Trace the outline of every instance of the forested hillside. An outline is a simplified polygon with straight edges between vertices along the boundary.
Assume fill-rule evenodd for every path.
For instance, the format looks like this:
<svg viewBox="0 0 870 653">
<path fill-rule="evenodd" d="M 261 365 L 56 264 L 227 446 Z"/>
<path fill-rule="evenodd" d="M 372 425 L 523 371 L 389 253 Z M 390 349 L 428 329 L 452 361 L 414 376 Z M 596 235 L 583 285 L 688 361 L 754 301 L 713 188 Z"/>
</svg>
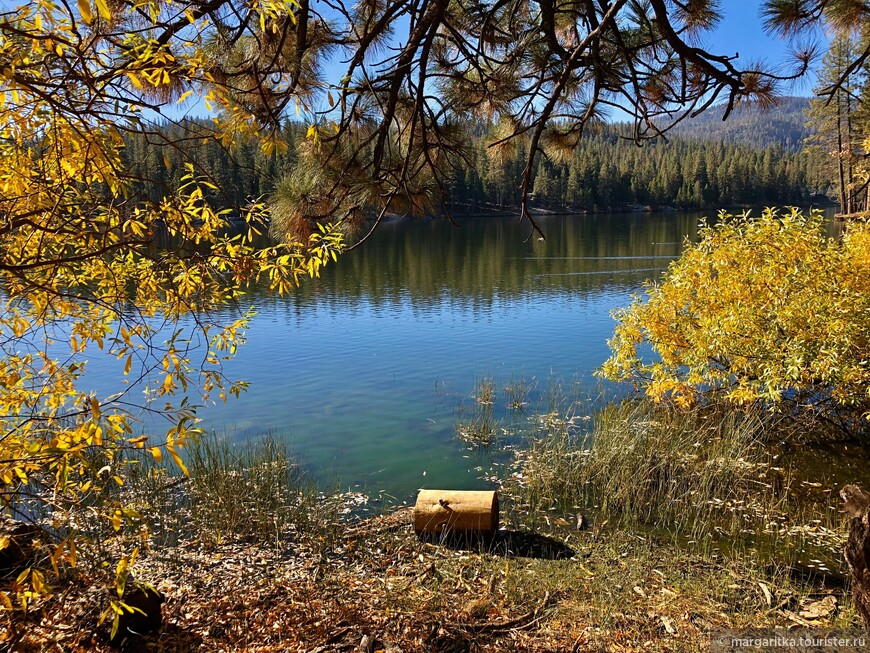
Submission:
<svg viewBox="0 0 870 653">
<path fill-rule="evenodd" d="M 669 143 L 659 140 L 637 144 L 631 140 L 627 129 L 609 126 L 588 131 L 565 163 L 545 158 L 538 166 L 534 182 L 534 204 L 547 209 L 596 210 L 614 209 L 633 204 L 656 207 L 705 208 L 764 203 L 784 204 L 799 203 L 811 184 L 807 177 L 804 157 L 773 145 L 761 149 L 730 143 L 673 138 Z M 516 181 L 524 163 L 518 158 L 497 166 L 485 153 L 485 144 L 481 141 L 476 144 L 476 163 L 458 172 L 452 194 L 454 204 L 477 210 L 485 203 L 509 207 L 520 201 Z"/>
<path fill-rule="evenodd" d="M 803 97 L 782 97 L 777 100 L 776 106 L 765 109 L 754 103 L 739 104 L 723 122 L 722 117 L 725 110 L 725 106 L 713 107 L 707 112 L 693 118 L 687 118 L 681 122 L 671 131 L 672 135 L 693 139 L 731 142 L 757 148 L 759 147 L 778 146 L 790 151 L 799 151 L 803 146 L 804 142 L 811 134 L 811 130 L 807 125 L 806 112 L 810 105 L 810 99 Z"/>
<path fill-rule="evenodd" d="M 185 162 L 192 162 L 196 174 L 205 177 L 216 189 L 203 188 L 209 200 L 222 207 L 233 209 L 247 205 L 252 199 L 270 195 L 275 189 L 277 180 L 291 173 L 296 160 L 295 149 L 305 136 L 305 128 L 300 123 L 288 121 L 284 126 L 282 137 L 292 145 L 285 151 L 265 155 L 257 142 L 249 138 L 238 139 L 230 146 L 224 146 L 211 136 L 211 127 L 203 121 L 186 121 L 177 124 L 165 123 L 152 132 L 129 135 L 125 138 L 124 159 L 130 175 L 142 181 L 136 185 L 135 193 L 157 202 L 173 188 L 177 188 L 181 177 L 187 173 Z"/>
<path fill-rule="evenodd" d="M 779 122 L 785 147 L 774 137 L 775 131 L 765 134 L 764 117 L 744 110 L 734 114 L 734 128 L 722 129 L 716 120 L 690 122 L 673 138 L 635 144 L 626 125 L 600 125 L 590 128 L 568 156 L 538 157 L 534 174 L 532 206 L 553 211 L 614 211 L 633 205 L 692 209 L 759 204 L 798 204 L 818 189 L 805 157 L 793 148 L 798 130 L 796 102 L 789 102 L 789 118 Z M 306 129 L 301 123 L 287 122 L 283 130 L 290 146 L 286 151 L 263 154 L 255 140 L 238 140 L 230 147 L 223 147 L 214 140 L 196 137 L 207 125 L 192 120 L 178 125 L 164 125 L 159 132 L 128 137 L 125 157 L 131 173 L 150 182 L 141 184 L 137 191 L 157 202 L 186 172 L 183 162 L 188 157 L 195 162 L 197 173 L 206 176 L 216 187 L 209 197 L 221 206 L 236 210 L 254 199 L 272 194 L 281 178 L 293 174 L 297 147 L 305 139 Z M 520 148 L 495 156 L 491 148 L 493 126 L 482 124 L 469 125 L 465 157 L 454 160 L 454 172 L 443 196 L 432 198 L 432 205 L 459 215 L 516 209 L 520 200 L 519 182 L 526 162 Z M 750 146 L 745 141 L 768 143 L 764 148 Z M 171 149 L 163 144 L 169 140 L 176 144 Z"/>
</svg>

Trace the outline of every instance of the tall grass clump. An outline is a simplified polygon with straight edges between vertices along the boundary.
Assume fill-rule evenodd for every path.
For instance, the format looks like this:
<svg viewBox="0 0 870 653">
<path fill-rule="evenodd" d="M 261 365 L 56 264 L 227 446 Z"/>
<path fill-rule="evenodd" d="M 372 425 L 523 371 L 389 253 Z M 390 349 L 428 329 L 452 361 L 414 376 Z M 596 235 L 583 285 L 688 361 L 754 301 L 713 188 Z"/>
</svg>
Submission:
<svg viewBox="0 0 870 653">
<path fill-rule="evenodd" d="M 184 475 L 181 470 L 154 464 L 146 457 L 142 458 L 128 489 L 151 516 L 147 526 L 156 544 L 172 545 L 187 540 L 196 540 L 214 544 L 236 540 L 270 543 L 289 538 L 311 538 L 325 542 L 338 523 L 339 499 L 322 495 L 294 461 L 283 443 L 272 437 L 238 446 L 215 436 L 207 436 L 186 448 L 185 460 L 189 475 Z"/>
<path fill-rule="evenodd" d="M 206 438 L 191 447 L 188 455 L 190 516 L 192 526 L 197 532 L 216 540 L 235 538 L 267 541 L 279 538 L 290 530 L 307 531 L 317 524 L 316 489 L 292 460 L 283 444 L 270 437 L 259 442 L 237 447 L 224 440 Z"/>
<path fill-rule="evenodd" d="M 459 409 L 460 418 L 457 422 L 455 429 L 457 438 L 469 445 L 481 447 L 487 447 L 495 443 L 499 435 L 500 423 L 495 414 L 496 391 L 495 381 L 490 378 L 483 378 L 476 385 L 473 404 L 470 415 L 466 415 L 463 407 Z"/>
<path fill-rule="evenodd" d="M 532 513 L 559 508 L 592 510 L 600 521 L 611 520 L 620 524 L 657 527 L 696 541 L 731 535 L 736 540 L 755 542 L 803 533 L 820 533 L 833 536 L 838 518 L 831 505 L 823 505 L 828 495 L 809 498 L 793 471 L 777 466 L 778 456 L 768 441 L 777 426 L 771 413 L 761 410 L 719 410 L 709 407 L 682 411 L 643 400 L 631 400 L 607 405 L 593 415 L 586 428 L 573 417 L 553 413 L 539 417 L 537 434 L 532 437 L 528 451 L 518 452 L 511 488 Z"/>
<path fill-rule="evenodd" d="M 509 382 L 504 389 L 507 396 L 507 407 L 512 410 L 523 411 L 528 406 L 530 393 L 534 388 L 534 380 L 528 382 L 524 377 L 514 378 L 512 375 Z"/>
</svg>

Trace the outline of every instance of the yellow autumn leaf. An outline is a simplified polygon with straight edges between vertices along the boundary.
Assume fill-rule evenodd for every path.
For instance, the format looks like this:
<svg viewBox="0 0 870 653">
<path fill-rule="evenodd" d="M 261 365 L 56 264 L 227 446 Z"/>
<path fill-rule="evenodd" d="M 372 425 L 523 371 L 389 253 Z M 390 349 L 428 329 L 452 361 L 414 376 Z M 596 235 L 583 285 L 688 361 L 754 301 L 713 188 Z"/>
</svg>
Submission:
<svg viewBox="0 0 870 653">
<path fill-rule="evenodd" d="M 86 24 L 90 24 L 92 21 L 92 15 L 89 0 L 78 0 L 78 6 L 80 14 L 82 19 Z"/>
<path fill-rule="evenodd" d="M 167 450 L 175 463 L 176 463 L 181 470 L 185 476 L 189 476 L 189 472 L 181 457 L 175 448 L 167 445 Z"/>
<path fill-rule="evenodd" d="M 91 410 L 93 420 L 98 420 L 101 415 L 101 409 L 99 400 L 95 397 L 90 397 L 89 403 Z"/>
<path fill-rule="evenodd" d="M 36 592 L 40 594 L 44 594 L 48 593 L 47 588 L 44 581 L 44 577 L 43 573 L 36 569 L 33 569 L 31 575 L 31 581 L 33 588 Z"/>
<path fill-rule="evenodd" d="M 107 21 L 111 21 L 111 13 L 107 4 L 105 0 L 95 0 L 96 5 L 99 13 L 102 18 Z"/>
</svg>

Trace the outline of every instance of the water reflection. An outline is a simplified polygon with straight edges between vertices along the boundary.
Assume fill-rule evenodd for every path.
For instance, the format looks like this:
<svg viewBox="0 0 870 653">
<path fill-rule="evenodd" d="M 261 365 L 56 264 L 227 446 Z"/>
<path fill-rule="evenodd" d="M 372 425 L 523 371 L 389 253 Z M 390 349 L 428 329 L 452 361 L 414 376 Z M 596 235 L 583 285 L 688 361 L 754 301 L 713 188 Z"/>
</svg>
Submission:
<svg viewBox="0 0 870 653">
<path fill-rule="evenodd" d="M 614 328 L 610 310 L 627 304 L 647 279 L 655 279 L 681 251 L 684 239 L 696 237 L 699 213 L 545 217 L 541 221 L 547 240 L 526 240 L 527 230 L 513 218 L 468 220 L 458 228 L 443 220 L 385 224 L 365 246 L 349 254 L 288 297 L 279 298 L 254 290 L 250 299 L 259 312 L 248 333 L 248 342 L 226 370 L 229 377 L 250 380 L 250 390 L 239 399 L 199 410 L 208 427 L 240 440 L 268 433 L 284 436 L 321 481 L 407 498 L 420 486 L 481 487 L 476 461 L 453 439 L 457 406 L 471 394 L 475 381 L 489 376 L 500 390 L 512 380 L 525 379 L 531 386 L 530 399 L 546 391 L 549 378 L 593 387 L 593 372 L 607 356 L 606 341 Z M 96 361 L 91 373 L 111 392 L 119 377 L 119 361 Z"/>
<path fill-rule="evenodd" d="M 386 224 L 364 247 L 343 258 L 315 284 L 307 284 L 292 297 L 292 305 L 298 310 L 316 305 L 345 308 L 364 302 L 376 307 L 390 304 L 431 310 L 448 302 L 455 307 L 478 307 L 529 296 L 593 295 L 605 290 L 637 289 L 644 278 L 660 271 L 681 249 L 684 236 L 696 236 L 698 214 L 631 215 L 549 217 L 540 221 L 548 239 L 525 241 L 526 230 L 512 218 L 467 220 L 458 228 L 443 220 Z"/>
<path fill-rule="evenodd" d="M 202 413 L 210 425 L 244 439 L 267 430 L 289 434 L 297 450 L 320 477 L 337 477 L 343 487 L 357 485 L 404 497 L 421 486 L 479 487 L 474 461 L 454 441 L 455 410 L 481 376 L 493 377 L 500 388 L 512 378 L 526 378 L 543 393 L 551 377 L 594 386 L 592 373 L 607 355 L 606 341 L 612 330 L 611 308 L 626 304 L 646 279 L 657 277 L 680 251 L 685 237 L 696 236 L 698 214 L 632 215 L 551 217 L 541 220 L 547 240 L 529 240 L 514 218 L 468 220 L 457 228 L 442 220 L 387 224 L 366 244 L 285 299 L 257 293 L 254 302 L 260 311 L 230 372 L 252 381 L 249 393 L 228 406 L 213 406 Z"/>
</svg>

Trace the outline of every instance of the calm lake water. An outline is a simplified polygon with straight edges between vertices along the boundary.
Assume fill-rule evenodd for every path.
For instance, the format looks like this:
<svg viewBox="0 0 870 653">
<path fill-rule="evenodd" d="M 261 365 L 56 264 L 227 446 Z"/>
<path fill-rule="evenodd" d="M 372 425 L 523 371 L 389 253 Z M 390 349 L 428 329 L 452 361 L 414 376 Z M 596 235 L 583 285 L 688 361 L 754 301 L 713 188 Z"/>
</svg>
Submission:
<svg viewBox="0 0 870 653">
<path fill-rule="evenodd" d="M 684 239 L 696 236 L 700 213 L 547 217 L 540 221 L 548 239 L 524 241 L 529 229 L 511 217 L 466 220 L 459 229 L 445 221 L 385 223 L 372 239 L 288 297 L 253 296 L 259 312 L 248 333 L 248 340 L 226 371 L 230 377 L 250 380 L 250 389 L 237 400 L 202 408 L 199 413 L 208 429 L 240 442 L 269 434 L 285 438 L 304 464 L 324 485 L 407 498 L 420 487 L 480 488 L 480 460 L 455 438 L 456 421 L 475 404 L 471 396 L 480 379 L 491 378 L 497 391 L 498 414 L 507 414 L 504 386 L 522 379 L 528 386 L 531 404 L 545 397 L 552 382 L 597 392 L 593 372 L 608 355 L 606 341 L 613 329 L 612 309 L 627 305 L 646 280 L 657 278 L 682 249 Z M 117 370 L 109 364 L 97 364 L 92 373 L 117 384 Z"/>
<path fill-rule="evenodd" d="M 286 436 L 305 464 L 321 478 L 371 493 L 384 491 L 401 499 L 421 487 L 480 488 L 478 461 L 455 437 L 455 425 L 464 408 L 472 411 L 474 386 L 483 378 L 492 378 L 497 389 L 520 379 L 545 394 L 552 378 L 564 384 L 579 382 L 592 389 L 598 381 L 591 375 L 607 356 L 606 340 L 614 329 L 610 310 L 627 304 L 646 279 L 657 277 L 681 250 L 684 237 L 696 234 L 699 214 L 631 215 L 551 217 L 540 221 L 548 239 L 525 242 L 528 230 L 513 218 L 467 220 L 458 228 L 444 220 L 386 223 L 372 239 L 289 298 L 257 297 L 259 313 L 230 371 L 251 381 L 251 388 L 240 400 L 202 412 L 210 428 L 242 440 L 268 431 Z"/>
</svg>

